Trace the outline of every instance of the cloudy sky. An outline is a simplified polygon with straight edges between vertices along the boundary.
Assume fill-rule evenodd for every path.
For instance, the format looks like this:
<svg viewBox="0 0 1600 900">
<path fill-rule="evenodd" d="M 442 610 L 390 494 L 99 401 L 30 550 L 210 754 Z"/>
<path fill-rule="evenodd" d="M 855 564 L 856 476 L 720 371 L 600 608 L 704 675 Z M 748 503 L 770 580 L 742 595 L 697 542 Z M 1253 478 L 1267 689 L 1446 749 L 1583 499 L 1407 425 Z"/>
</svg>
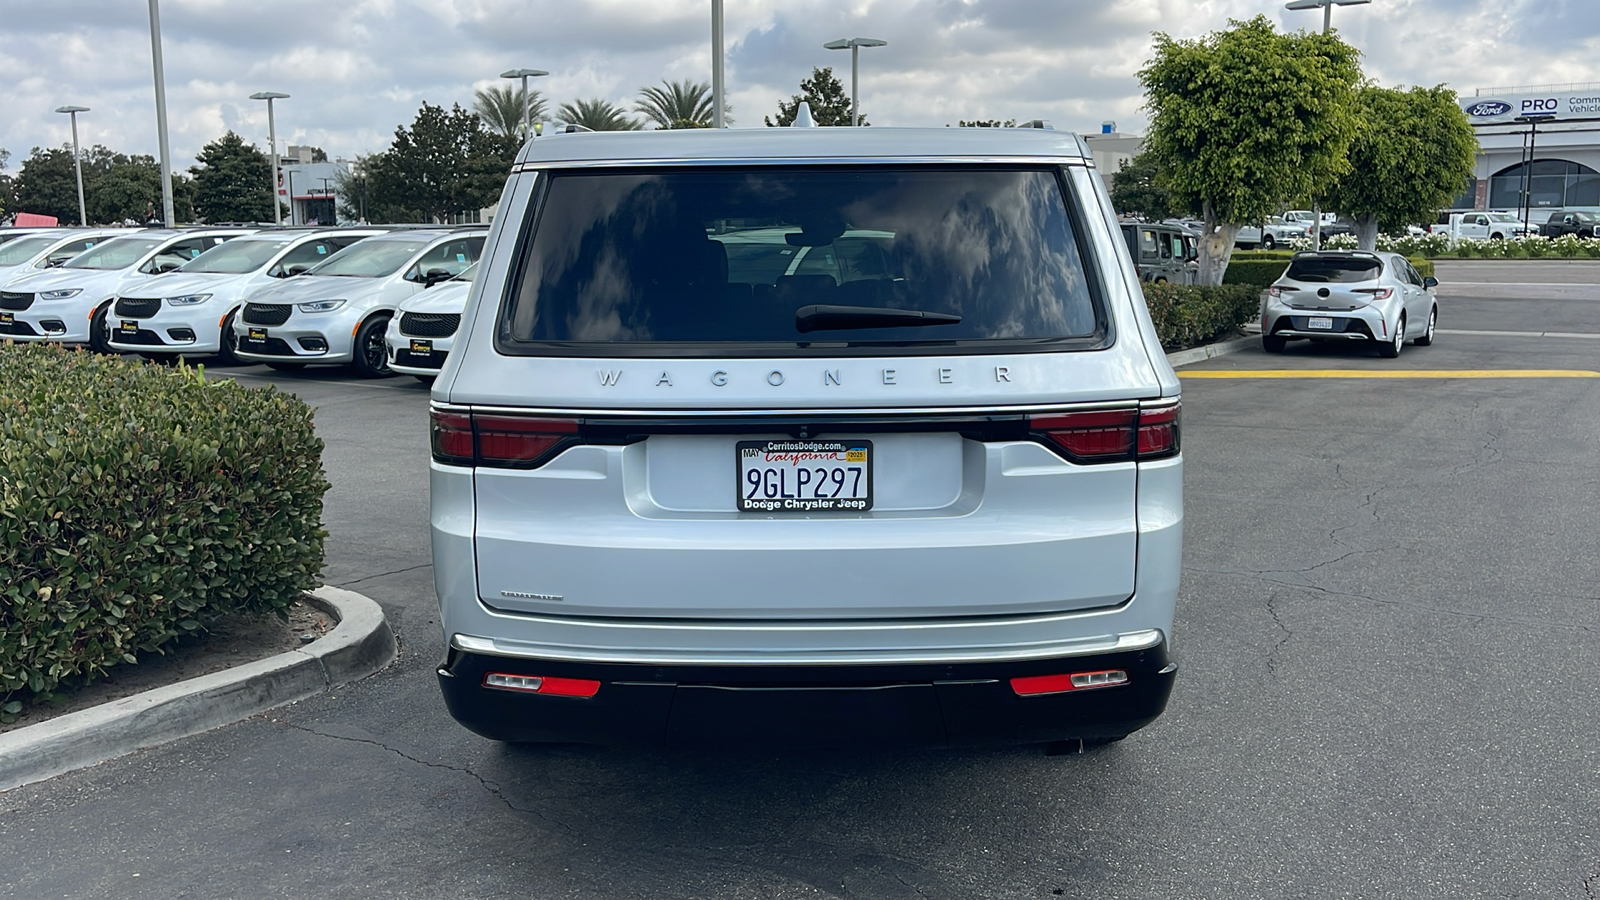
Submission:
<svg viewBox="0 0 1600 900">
<path fill-rule="evenodd" d="M 640 87 L 671 79 L 710 80 L 710 0 L 160 0 L 173 165 L 187 168 L 200 146 L 232 129 L 264 149 L 268 141 L 265 104 L 247 97 L 269 89 L 294 95 L 276 106 L 279 142 L 321 146 L 332 158 L 384 150 L 397 124 L 409 123 L 421 103 L 471 105 L 474 89 L 494 84 L 503 69 L 533 66 L 553 73 L 534 82 L 553 103 L 597 96 L 632 106 Z M 848 87 L 849 54 L 821 49 L 823 42 L 848 35 L 883 38 L 888 47 L 862 51 L 861 107 L 874 125 L 945 125 L 964 118 L 1047 118 L 1058 128 L 1094 131 L 1107 119 L 1134 133 L 1146 126 L 1136 72 L 1149 57 L 1154 30 L 1189 39 L 1263 11 L 1286 28 L 1321 28 L 1321 11 L 1286 12 L 1282 0 L 725 0 L 728 93 L 736 126 L 758 126 L 815 66 L 833 65 Z M 51 110 L 68 103 L 92 108 L 80 117 L 80 141 L 126 152 L 157 153 L 147 0 L 0 0 L 0 148 L 11 150 L 13 173 L 33 147 L 68 143 L 68 118 Z M 1367 75 L 1384 85 L 1445 84 L 1467 93 L 1481 87 L 1600 81 L 1600 0 L 1376 0 L 1370 5 L 1334 9 L 1334 26 L 1362 52 Z"/>
</svg>

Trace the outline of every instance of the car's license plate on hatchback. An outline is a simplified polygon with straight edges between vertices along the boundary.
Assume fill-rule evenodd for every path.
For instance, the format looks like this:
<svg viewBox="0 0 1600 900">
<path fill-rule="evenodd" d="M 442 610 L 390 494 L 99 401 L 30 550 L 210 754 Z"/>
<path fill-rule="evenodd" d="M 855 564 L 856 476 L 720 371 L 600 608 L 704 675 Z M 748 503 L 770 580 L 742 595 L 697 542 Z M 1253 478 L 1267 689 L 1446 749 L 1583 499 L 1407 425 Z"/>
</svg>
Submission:
<svg viewBox="0 0 1600 900">
<path fill-rule="evenodd" d="M 864 511 L 872 508 L 872 443 L 866 440 L 825 441 L 800 439 L 771 441 L 743 441 L 737 443 L 739 512 L 804 512 Z"/>
<path fill-rule="evenodd" d="M 1333 319 L 1330 317 L 1310 317 L 1308 321 L 1308 329 L 1331 330 L 1333 327 Z"/>
</svg>

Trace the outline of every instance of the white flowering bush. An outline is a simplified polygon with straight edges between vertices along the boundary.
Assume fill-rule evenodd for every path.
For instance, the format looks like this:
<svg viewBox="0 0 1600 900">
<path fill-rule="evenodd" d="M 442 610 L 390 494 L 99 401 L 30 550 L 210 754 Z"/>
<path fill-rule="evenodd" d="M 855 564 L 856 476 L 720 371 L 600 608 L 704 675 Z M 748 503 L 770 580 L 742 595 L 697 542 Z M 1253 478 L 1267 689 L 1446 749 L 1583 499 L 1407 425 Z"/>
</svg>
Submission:
<svg viewBox="0 0 1600 900">
<path fill-rule="evenodd" d="M 1397 253 L 1405 256 L 1427 258 L 1454 257 L 1466 259 L 1578 258 L 1600 258 L 1600 239 L 1583 239 L 1571 234 L 1552 239 L 1536 235 L 1500 240 L 1452 239 L 1449 235 L 1429 233 L 1425 235 L 1378 235 L 1376 242 L 1376 250 Z M 1355 235 L 1334 235 L 1323 242 L 1324 249 L 1349 250 L 1359 247 Z M 1311 250 L 1310 238 L 1300 238 L 1289 243 L 1293 251 Z"/>
</svg>

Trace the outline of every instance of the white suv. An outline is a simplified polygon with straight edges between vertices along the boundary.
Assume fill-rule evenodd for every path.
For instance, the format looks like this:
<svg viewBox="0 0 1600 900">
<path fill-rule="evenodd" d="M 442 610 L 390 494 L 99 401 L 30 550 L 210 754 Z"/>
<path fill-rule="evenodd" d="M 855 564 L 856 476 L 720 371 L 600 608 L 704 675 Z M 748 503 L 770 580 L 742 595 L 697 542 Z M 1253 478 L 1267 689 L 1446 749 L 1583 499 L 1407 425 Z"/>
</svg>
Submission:
<svg viewBox="0 0 1600 900">
<path fill-rule="evenodd" d="M 793 128 L 559 135 L 531 140 L 516 164 L 450 356 L 433 389 L 431 511 L 436 587 L 448 653 L 438 673 L 449 712 L 472 731 L 501 740 L 672 743 L 703 741 L 990 743 L 1110 742 L 1148 724 L 1163 711 L 1177 671 L 1169 653 L 1181 558 L 1182 488 L 1178 381 L 1163 355 L 1101 179 L 1077 136 L 1034 129 Z"/>
<path fill-rule="evenodd" d="M 298 369 L 307 364 L 351 364 L 358 374 L 369 378 L 390 375 L 385 337 L 389 320 L 400 302 L 418 292 L 460 274 L 478 259 L 487 233 L 481 225 L 466 228 L 410 230 L 368 238 L 285 283 L 253 293 L 234 322 L 236 356 L 280 369 Z"/>
<path fill-rule="evenodd" d="M 233 362 L 232 323 L 245 296 L 302 273 L 363 238 L 383 233 L 384 229 L 270 229 L 235 239 L 210 249 L 163 278 L 131 287 L 115 301 L 110 317 L 110 346 L 115 350 L 153 355 L 186 354 L 192 356 L 218 354 Z"/>
</svg>

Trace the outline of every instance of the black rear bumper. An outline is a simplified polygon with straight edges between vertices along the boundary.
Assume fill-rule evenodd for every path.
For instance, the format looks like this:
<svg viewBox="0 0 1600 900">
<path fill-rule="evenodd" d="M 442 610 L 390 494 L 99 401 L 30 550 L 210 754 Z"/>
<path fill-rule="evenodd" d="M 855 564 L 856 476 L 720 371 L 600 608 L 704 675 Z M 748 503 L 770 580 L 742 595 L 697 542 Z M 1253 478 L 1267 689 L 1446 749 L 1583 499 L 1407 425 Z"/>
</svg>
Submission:
<svg viewBox="0 0 1600 900">
<path fill-rule="evenodd" d="M 1164 711 L 1178 669 L 1163 644 L 1143 650 L 1027 662 L 912 665 L 777 667 L 745 666 L 661 666 L 545 661 L 482 655 L 454 649 L 437 672 L 446 704 L 453 718 L 474 732 L 497 740 L 671 746 L 715 744 L 843 745 L 867 744 L 970 745 L 1038 743 L 1074 739 L 1118 738 L 1149 724 Z M 1127 684 L 1029 697 L 1018 696 L 1009 682 L 1014 677 L 1096 671 L 1126 670 Z M 484 687 L 484 677 L 490 673 L 599 680 L 600 690 L 591 698 L 541 695 Z"/>
</svg>

